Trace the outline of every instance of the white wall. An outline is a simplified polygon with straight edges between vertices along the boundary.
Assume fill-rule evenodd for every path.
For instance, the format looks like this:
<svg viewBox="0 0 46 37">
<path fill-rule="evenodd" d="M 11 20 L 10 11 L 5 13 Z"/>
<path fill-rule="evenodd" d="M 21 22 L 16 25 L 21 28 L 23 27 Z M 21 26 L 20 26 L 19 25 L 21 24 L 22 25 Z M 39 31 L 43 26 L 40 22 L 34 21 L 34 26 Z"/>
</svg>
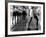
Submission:
<svg viewBox="0 0 46 37">
<path fill-rule="evenodd" d="M 0 0 L 0 37 L 4 37 L 4 34 L 5 34 L 5 0 Z M 46 37 L 46 32 L 45 32 L 45 35 L 30 35 L 30 36 L 17 36 L 17 37 Z M 23 0 L 23 1 L 33 1 L 36 2 L 37 1 L 37 2 L 45 2 L 45 5 L 46 5 L 46 0 Z M 45 27 L 46 27 L 46 23 L 45 23 Z M 19 1 L 22 1 L 22 0 L 19 0 Z M 46 9 L 46 6 L 45 6 L 45 9 Z M 46 31 L 46 28 L 45 31 Z M 46 12 L 46 10 L 45 11 Z M 46 17 L 45 18 L 46 19 Z M 46 14 L 46 13 L 45 13 Z M 45 15 L 46 16 L 46 15 Z M 46 20 L 45 21 L 46 21 Z"/>
<path fill-rule="evenodd" d="M 0 37 L 3 37 L 5 32 L 4 29 L 5 31 L 5 19 L 4 21 L 5 17 L 5 5 L 4 7 L 5 3 L 4 0 L 0 0 Z"/>
</svg>

